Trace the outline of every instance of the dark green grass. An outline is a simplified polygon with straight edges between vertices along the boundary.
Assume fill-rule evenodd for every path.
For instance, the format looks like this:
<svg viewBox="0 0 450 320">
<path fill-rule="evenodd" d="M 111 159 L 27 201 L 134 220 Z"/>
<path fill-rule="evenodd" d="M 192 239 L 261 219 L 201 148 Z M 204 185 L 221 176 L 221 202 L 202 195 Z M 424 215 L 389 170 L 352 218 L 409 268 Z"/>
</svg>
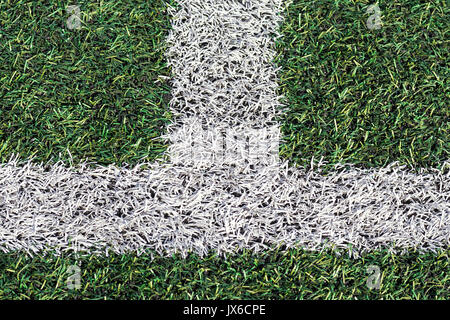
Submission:
<svg viewBox="0 0 450 320">
<path fill-rule="evenodd" d="M 368 1 L 294 1 L 288 9 L 282 31 L 284 38 L 276 44 L 279 54 L 276 61 L 281 67 L 280 92 L 286 95 L 288 108 L 281 127 L 286 140 L 280 151 L 281 156 L 301 165 L 308 165 L 312 157 L 325 160 L 331 165 L 340 162 L 369 166 L 382 166 L 394 161 L 419 167 L 438 166 L 449 158 L 450 132 L 448 47 L 449 26 L 446 1 L 423 2 L 417 0 L 381 2 L 383 28 L 369 31 L 366 27 Z M 0 11 L 0 161 L 5 163 L 14 152 L 26 159 L 34 155 L 36 161 L 68 159 L 67 148 L 73 156 L 75 163 L 86 157 L 101 164 L 137 163 L 139 159 L 154 160 L 166 149 L 165 142 L 158 138 L 171 118 L 166 104 L 171 90 L 164 81 L 155 83 L 159 76 L 170 76 L 163 57 L 165 49 L 164 39 L 171 24 L 163 0 L 146 1 L 105 1 L 101 7 L 98 2 L 81 2 L 82 30 L 70 30 L 65 26 L 68 18 L 64 2 L 23 1 L 1 2 Z"/>
<path fill-rule="evenodd" d="M 287 13 L 287 19 L 282 29 L 285 36 L 278 44 L 282 94 L 287 95 L 288 109 L 282 128 L 288 142 L 281 148 L 281 155 L 303 165 L 308 165 L 312 155 L 317 159 L 323 156 L 329 163 L 348 162 L 366 166 L 380 166 L 396 160 L 418 166 L 437 166 L 449 156 L 448 90 L 448 15 L 445 2 L 396 1 L 380 3 L 384 25 L 381 30 L 371 31 L 365 28 L 367 1 L 294 1 Z M 158 138 L 170 120 L 167 105 L 170 90 L 164 81 L 153 83 L 160 76 L 170 75 L 163 58 L 164 39 L 171 21 L 164 11 L 163 1 L 103 1 L 101 8 L 98 2 L 79 2 L 83 16 L 82 30 L 67 30 L 65 2 L 29 1 L 0 2 L 0 161 L 5 163 L 14 152 L 26 159 L 33 155 L 37 161 L 67 160 L 66 148 L 71 151 L 75 163 L 87 157 L 100 164 L 136 163 L 141 158 L 151 162 L 165 150 L 165 145 Z M 72 255 L 31 258 L 20 252 L 0 254 L 0 299 L 58 299 L 62 298 L 113 299 L 210 299 L 444 299 L 449 298 L 449 251 L 439 254 L 420 254 L 412 252 L 403 256 L 393 256 L 383 252 L 376 252 L 359 259 L 351 259 L 328 252 L 318 254 L 293 249 L 284 254 L 269 252 L 258 256 L 247 252 L 225 259 L 210 255 L 202 260 L 197 256 L 165 258 L 133 255 L 89 256 L 78 259 L 82 272 L 82 289 L 67 290 L 67 267 L 76 261 Z M 380 291 L 366 287 L 368 265 L 378 265 L 383 273 Z"/>
<path fill-rule="evenodd" d="M 164 41 L 170 26 L 170 18 L 165 10 L 167 1 L 160 0 L 140 1 L 107 1 L 79 1 L 82 22 L 80 30 L 66 28 L 66 22 L 70 16 L 66 11 L 67 1 L 0 1 L 0 162 L 6 162 L 14 152 L 24 159 L 34 156 L 36 161 L 68 160 L 67 148 L 71 153 L 75 163 L 86 158 L 101 164 L 137 163 L 140 158 L 151 162 L 166 149 L 165 142 L 158 138 L 171 118 L 167 106 L 170 89 L 165 81 L 156 82 L 159 76 L 171 76 L 164 58 L 165 46 Z"/>
<path fill-rule="evenodd" d="M 284 36 L 277 44 L 278 55 L 277 64 L 282 67 L 280 73 L 280 92 L 286 96 L 287 111 L 283 121 L 282 131 L 286 139 L 280 151 L 282 156 L 302 165 L 308 165 L 313 157 L 317 160 L 322 157 L 331 165 L 338 163 L 351 163 L 366 167 L 383 166 L 394 161 L 417 167 L 440 167 L 442 162 L 450 158 L 449 57 L 450 19 L 446 1 L 379 1 L 383 26 L 378 30 L 369 30 L 365 25 L 370 15 L 365 12 L 372 1 L 294 0 L 286 12 L 286 19 L 281 31 Z"/>
<path fill-rule="evenodd" d="M 0 299 L 448 299 L 450 287 L 449 262 L 448 258 L 450 251 L 443 251 L 439 254 L 420 254 L 412 251 L 402 256 L 392 255 L 386 252 L 375 252 L 356 259 L 348 258 L 345 254 L 338 256 L 331 252 L 309 252 L 292 249 L 286 252 L 277 251 L 255 254 L 247 251 L 224 259 L 211 254 L 204 258 L 191 255 L 184 259 L 178 256 L 167 258 L 156 257 L 152 260 L 149 253 L 139 256 L 132 254 L 120 255 L 75 257 L 69 254 L 59 258 L 52 254 L 32 257 L 18 253 L 0 254 Z M 67 278 L 73 274 L 68 268 L 75 263 L 79 265 L 81 272 L 81 289 L 67 289 Z M 367 269 L 372 265 L 379 266 L 381 274 L 381 287 L 370 289 L 367 285 L 368 277 L 374 274 Z"/>
</svg>

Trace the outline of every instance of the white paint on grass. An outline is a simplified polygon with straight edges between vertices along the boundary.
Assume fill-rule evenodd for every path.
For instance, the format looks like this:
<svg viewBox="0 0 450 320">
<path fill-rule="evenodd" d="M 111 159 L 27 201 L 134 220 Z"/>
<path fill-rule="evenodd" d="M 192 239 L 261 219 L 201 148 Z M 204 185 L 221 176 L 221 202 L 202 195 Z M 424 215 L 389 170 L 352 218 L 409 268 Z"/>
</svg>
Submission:
<svg viewBox="0 0 450 320">
<path fill-rule="evenodd" d="M 276 29 L 281 20 L 282 0 L 181 0 L 179 11 L 173 11 L 173 29 L 168 38 L 169 47 L 167 54 L 173 72 L 171 109 L 175 117 L 166 137 L 173 142 L 167 154 L 181 160 L 163 164 L 155 163 L 146 168 L 89 167 L 86 163 L 68 169 L 59 163 L 46 170 L 40 165 L 30 162 L 20 163 L 15 158 L 0 166 L 0 250 L 6 251 L 23 249 L 33 253 L 49 247 L 61 252 L 71 249 L 99 252 L 108 248 L 116 252 L 154 250 L 164 255 L 193 251 L 202 255 L 213 249 L 220 254 L 246 248 L 259 251 L 283 244 L 286 248 L 297 246 L 318 250 L 331 246 L 342 249 L 353 245 L 353 254 L 384 248 L 435 250 L 448 247 L 450 230 L 450 172 L 429 169 L 416 173 L 394 164 L 384 168 L 366 170 L 350 167 L 346 169 L 338 166 L 328 175 L 321 175 L 320 167 L 307 171 L 302 168 L 290 167 L 287 162 L 251 163 L 247 157 L 238 158 L 234 164 L 211 161 L 201 162 L 189 161 L 194 143 L 203 153 L 217 153 L 211 142 L 193 137 L 202 128 L 213 128 L 217 131 L 272 128 L 283 109 L 277 90 L 276 68 L 271 62 L 274 56 L 273 39 L 279 36 Z M 229 148 L 242 151 L 242 141 L 230 139 Z"/>
<path fill-rule="evenodd" d="M 363 170 L 355 168 L 337 168 L 328 176 L 320 175 L 318 168 L 308 171 L 283 164 L 269 182 L 270 167 L 250 172 L 228 166 L 196 169 L 180 165 L 154 164 L 145 170 L 137 168 L 130 169 L 111 166 L 91 168 L 85 164 L 67 169 L 61 164 L 54 165 L 46 172 L 43 166 L 28 162 L 22 165 L 13 160 L 0 167 L 0 249 L 4 251 L 23 249 L 32 253 L 51 246 L 62 252 L 71 248 L 99 253 L 104 246 L 116 252 L 154 250 L 164 255 L 180 252 L 185 255 L 190 250 L 202 255 L 214 249 L 220 254 L 244 248 L 260 251 L 282 244 L 287 247 L 300 246 L 316 250 L 333 245 L 342 249 L 352 244 L 354 253 L 385 248 L 413 248 L 432 251 L 449 246 L 450 214 L 450 174 L 435 170 L 415 173 L 396 165 L 380 169 Z"/>
</svg>

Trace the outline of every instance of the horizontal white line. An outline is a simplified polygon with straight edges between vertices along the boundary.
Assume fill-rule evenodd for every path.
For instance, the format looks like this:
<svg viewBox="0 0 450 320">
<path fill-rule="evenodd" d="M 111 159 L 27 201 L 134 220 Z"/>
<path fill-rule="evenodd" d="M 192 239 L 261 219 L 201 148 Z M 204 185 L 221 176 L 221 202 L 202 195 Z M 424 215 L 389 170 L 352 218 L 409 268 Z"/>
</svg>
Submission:
<svg viewBox="0 0 450 320">
<path fill-rule="evenodd" d="M 151 249 L 163 254 L 195 252 L 201 255 L 215 249 L 219 254 L 243 248 L 259 251 L 281 244 L 318 250 L 333 245 L 337 248 L 345 248 L 351 244 L 355 253 L 385 248 L 413 248 L 432 251 L 450 246 L 450 174 L 442 171 L 432 170 L 416 173 L 396 164 L 378 169 L 338 168 L 328 175 L 321 175 L 317 169 L 309 171 L 291 167 L 285 162 L 280 166 L 244 171 L 230 167 L 213 167 L 201 169 L 170 165 L 152 164 L 147 168 L 90 167 L 84 163 L 79 166 L 67 168 L 60 163 L 45 170 L 44 166 L 32 163 L 19 164 L 16 158 L 0 166 L 0 251 L 22 250 L 34 252 L 50 247 L 62 252 L 71 248 L 99 253 L 105 247 L 121 254 L 126 251 Z"/>
</svg>

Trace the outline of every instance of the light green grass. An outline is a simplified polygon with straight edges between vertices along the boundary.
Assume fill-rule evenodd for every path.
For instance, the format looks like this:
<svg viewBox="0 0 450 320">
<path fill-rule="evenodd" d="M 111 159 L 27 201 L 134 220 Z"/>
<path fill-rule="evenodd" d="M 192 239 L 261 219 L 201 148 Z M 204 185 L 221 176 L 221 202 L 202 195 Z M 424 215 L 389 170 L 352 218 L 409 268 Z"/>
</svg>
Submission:
<svg viewBox="0 0 450 320">
<path fill-rule="evenodd" d="M 291 249 L 285 252 L 277 251 L 255 254 L 245 251 L 226 259 L 218 257 L 212 253 L 203 259 L 197 256 L 162 258 L 156 255 L 152 261 L 150 253 L 139 256 L 132 254 L 120 255 L 112 254 L 108 257 L 90 255 L 76 259 L 72 254 L 59 257 L 52 255 L 31 257 L 18 253 L 0 254 L 0 299 L 267 299 L 448 299 L 450 290 L 449 259 L 450 250 L 435 254 L 420 254 L 412 251 L 402 256 L 397 256 L 384 252 L 377 252 L 366 255 L 358 259 L 351 259 L 346 255 L 338 256 L 331 252 L 309 252 Z M 81 271 L 80 289 L 67 289 L 67 278 L 74 273 L 68 271 L 69 266 L 77 262 Z M 381 274 L 380 289 L 370 289 L 367 285 L 368 277 L 374 274 L 367 269 L 372 265 L 379 266 Z"/>
</svg>

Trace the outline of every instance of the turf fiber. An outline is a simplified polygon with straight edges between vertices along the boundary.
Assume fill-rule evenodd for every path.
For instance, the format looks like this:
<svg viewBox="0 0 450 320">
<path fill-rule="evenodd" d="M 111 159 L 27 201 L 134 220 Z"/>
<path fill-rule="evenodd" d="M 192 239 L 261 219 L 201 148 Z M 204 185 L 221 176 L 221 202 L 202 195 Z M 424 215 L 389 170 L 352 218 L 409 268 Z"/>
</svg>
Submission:
<svg viewBox="0 0 450 320">
<path fill-rule="evenodd" d="M 178 256 L 167 258 L 154 257 L 149 253 L 138 257 L 134 254 L 102 256 L 82 256 L 66 255 L 59 257 L 51 255 L 30 257 L 19 253 L 0 254 L 0 299 L 293 299 L 448 299 L 450 286 L 449 263 L 450 250 L 439 254 L 420 254 L 412 251 L 402 256 L 391 255 L 387 252 L 376 252 L 358 259 L 349 258 L 345 255 L 338 256 L 333 252 L 309 252 L 291 249 L 287 251 L 271 251 L 256 255 L 246 251 L 226 258 L 218 257 L 213 253 L 202 259 L 193 254 L 184 259 Z M 80 289 L 68 289 L 66 282 L 71 273 L 69 267 L 74 264 L 78 264 L 81 270 Z M 380 268 L 381 276 L 380 289 L 371 289 L 366 285 L 370 274 L 369 267 L 374 265 Z"/>
<path fill-rule="evenodd" d="M 282 124 L 282 132 L 287 140 L 280 150 L 280 155 L 302 165 L 308 165 L 312 156 L 316 159 L 324 158 L 330 165 L 337 163 L 351 163 L 366 167 L 371 166 L 381 167 L 395 161 L 415 167 L 438 167 L 449 158 L 450 142 L 449 76 L 449 26 L 447 1 L 426 2 L 417 0 L 399 1 L 380 1 L 382 28 L 370 30 L 365 25 L 371 14 L 365 12 L 372 1 L 296 0 L 286 9 L 284 26 L 280 27 L 284 37 L 277 42 L 278 54 L 276 61 L 280 68 L 280 92 L 286 96 L 287 109 Z"/>
<path fill-rule="evenodd" d="M 170 89 L 163 77 L 170 74 L 163 55 L 165 49 L 164 40 L 170 27 L 170 19 L 165 10 L 166 2 L 159 0 L 145 1 L 109 1 L 80 3 L 81 17 L 81 28 L 70 30 L 65 25 L 70 16 L 66 12 L 66 3 L 61 1 L 18 1 L 0 2 L 0 81 L 0 162 L 7 162 L 12 154 L 18 154 L 23 158 L 35 157 L 35 161 L 52 162 L 68 159 L 70 151 L 75 164 L 86 158 L 100 164 L 132 164 L 142 159 L 152 161 L 166 149 L 166 143 L 158 139 L 171 119 L 167 106 Z"/>
<path fill-rule="evenodd" d="M 448 65 L 448 10 L 445 1 L 426 2 L 414 0 L 381 2 L 383 27 L 376 31 L 365 28 L 367 1 L 295 1 L 289 6 L 282 29 L 284 36 L 277 44 L 281 92 L 286 95 L 287 111 L 282 130 L 287 140 L 280 152 L 281 156 L 306 166 L 313 156 L 317 159 L 323 156 L 328 163 L 347 162 L 365 166 L 382 166 L 397 160 L 405 164 L 436 167 L 449 156 Z M 163 59 L 165 35 L 170 26 L 170 18 L 164 13 L 164 1 L 124 1 L 80 2 L 83 23 L 81 30 L 69 30 L 64 26 L 68 16 L 62 1 L 10 1 L 0 3 L 0 161 L 5 162 L 16 152 L 23 158 L 34 156 L 36 161 L 66 160 L 68 148 L 75 162 L 87 158 L 101 164 L 135 163 L 141 159 L 150 161 L 158 157 L 167 147 L 158 139 L 171 119 L 167 107 L 170 91 L 168 84 L 158 77 L 171 75 Z M 307 252 L 299 249 L 258 255 L 245 252 L 223 259 L 212 254 L 205 258 L 195 256 L 163 258 L 149 254 L 135 255 L 86 256 L 77 258 L 82 271 L 82 289 L 76 290 L 66 289 L 67 268 L 77 260 L 71 255 L 30 257 L 20 252 L 0 253 L 0 299 L 57 299 L 66 298 L 111 299 L 175 299 L 236 298 L 271 299 L 449 299 L 448 252 L 420 254 L 413 252 L 398 257 L 385 252 L 373 252 L 355 260 L 331 252 Z M 380 290 L 369 289 L 366 284 L 368 265 L 378 265 L 383 273 Z"/>
</svg>

